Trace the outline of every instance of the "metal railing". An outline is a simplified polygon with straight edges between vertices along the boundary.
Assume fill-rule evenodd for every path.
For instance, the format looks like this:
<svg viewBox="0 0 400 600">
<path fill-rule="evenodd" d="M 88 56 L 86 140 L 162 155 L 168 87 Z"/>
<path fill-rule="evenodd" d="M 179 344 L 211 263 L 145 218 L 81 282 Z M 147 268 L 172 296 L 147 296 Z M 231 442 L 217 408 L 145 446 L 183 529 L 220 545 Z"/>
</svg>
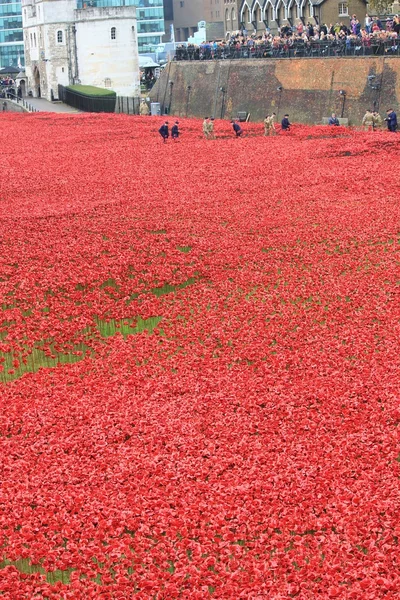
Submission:
<svg viewBox="0 0 400 600">
<path fill-rule="evenodd" d="M 210 45 L 176 48 L 175 61 L 241 59 L 278 58 L 306 58 L 339 57 L 372 56 L 380 55 L 387 56 L 400 56 L 400 38 L 389 40 L 370 39 L 364 40 L 360 38 L 348 40 L 314 40 L 306 42 L 302 40 L 289 40 L 283 39 L 276 43 L 265 43 L 251 46 L 245 45 L 224 45 L 214 48 Z"/>
<path fill-rule="evenodd" d="M 8 91 L 7 97 L 3 99 L 0 99 L 1 104 L 4 111 L 8 111 L 6 106 L 3 106 L 8 102 L 6 101 L 10 100 L 18 105 L 23 107 L 27 112 L 40 112 L 39 110 L 31 105 L 28 100 L 22 97 L 20 97 L 16 94 L 9 92 Z"/>
<path fill-rule="evenodd" d="M 141 97 L 118 97 L 112 99 L 114 110 L 100 111 L 98 110 L 94 111 L 89 109 L 89 112 L 112 112 L 130 115 L 140 115 L 140 109 Z M 39 112 L 41 111 L 30 104 L 29 99 L 18 97 L 18 95 L 8 90 L 7 97 L 0 98 L 0 113 L 2 108 L 7 112 L 7 107 L 3 105 L 9 100 L 19 105 L 29 112 Z M 59 92 L 59 99 L 68 104 L 66 100 L 67 96 L 64 92 L 65 88 Z M 64 86 L 58 86 L 62 88 Z M 80 110 L 84 110 L 82 107 Z"/>
</svg>

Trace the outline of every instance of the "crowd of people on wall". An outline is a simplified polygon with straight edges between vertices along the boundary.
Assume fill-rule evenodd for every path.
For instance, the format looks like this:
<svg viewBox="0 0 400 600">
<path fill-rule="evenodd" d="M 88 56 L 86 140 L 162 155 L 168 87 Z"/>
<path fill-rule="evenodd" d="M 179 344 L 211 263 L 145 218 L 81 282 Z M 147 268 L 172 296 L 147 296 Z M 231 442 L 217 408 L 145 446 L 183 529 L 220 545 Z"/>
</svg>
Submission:
<svg viewBox="0 0 400 600">
<path fill-rule="evenodd" d="M 197 46 L 190 44 L 186 46 L 179 46 L 176 50 L 175 60 L 204 60 L 230 58 L 243 58 L 320 56 L 386 54 L 400 54 L 400 19 L 399 14 L 382 22 L 378 17 L 365 16 L 361 21 L 353 14 L 348 25 L 342 22 L 332 23 L 313 24 L 309 22 L 305 25 L 300 19 L 294 26 L 284 25 L 274 33 L 267 27 L 263 34 L 250 33 L 245 29 L 235 32 L 226 40 L 204 42 Z"/>
<path fill-rule="evenodd" d="M 0 78 L 0 98 L 8 98 L 15 94 L 15 82 L 11 77 L 7 76 Z"/>
</svg>

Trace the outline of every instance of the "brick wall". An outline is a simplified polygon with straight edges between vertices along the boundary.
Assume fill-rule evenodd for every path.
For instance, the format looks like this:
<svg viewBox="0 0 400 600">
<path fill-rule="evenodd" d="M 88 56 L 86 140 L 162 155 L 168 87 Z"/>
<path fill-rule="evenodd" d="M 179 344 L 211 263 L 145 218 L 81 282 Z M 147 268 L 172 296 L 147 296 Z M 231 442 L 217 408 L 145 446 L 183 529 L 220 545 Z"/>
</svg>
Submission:
<svg viewBox="0 0 400 600">
<path fill-rule="evenodd" d="M 171 99 L 171 113 L 181 116 L 211 116 L 229 118 L 239 111 L 251 112 L 251 121 L 261 121 L 267 112 L 274 111 L 280 117 L 287 111 L 293 121 L 308 123 L 321 123 L 323 118 L 334 112 L 341 115 L 343 98 L 338 91 L 344 90 L 346 94 L 343 116 L 355 125 L 359 124 L 367 108 L 373 108 L 374 101 L 378 102 L 381 114 L 389 107 L 398 108 L 400 104 L 400 59 L 395 57 L 367 57 L 361 58 L 287 59 L 254 59 L 250 60 L 173 62 L 165 70 L 151 93 L 151 99 L 168 106 Z M 368 75 L 375 75 L 375 82 L 382 80 L 381 90 L 373 90 L 368 83 Z M 171 97 L 169 82 L 173 82 Z"/>
</svg>

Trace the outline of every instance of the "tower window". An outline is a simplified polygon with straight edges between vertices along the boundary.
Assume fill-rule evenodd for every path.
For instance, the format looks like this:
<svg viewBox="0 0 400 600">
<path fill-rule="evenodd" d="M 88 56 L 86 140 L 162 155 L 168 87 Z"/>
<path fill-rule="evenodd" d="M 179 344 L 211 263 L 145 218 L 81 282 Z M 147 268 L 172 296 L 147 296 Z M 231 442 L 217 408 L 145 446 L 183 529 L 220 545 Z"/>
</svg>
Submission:
<svg viewBox="0 0 400 600">
<path fill-rule="evenodd" d="M 116 40 L 116 27 L 112 27 L 111 30 L 111 40 Z"/>
</svg>

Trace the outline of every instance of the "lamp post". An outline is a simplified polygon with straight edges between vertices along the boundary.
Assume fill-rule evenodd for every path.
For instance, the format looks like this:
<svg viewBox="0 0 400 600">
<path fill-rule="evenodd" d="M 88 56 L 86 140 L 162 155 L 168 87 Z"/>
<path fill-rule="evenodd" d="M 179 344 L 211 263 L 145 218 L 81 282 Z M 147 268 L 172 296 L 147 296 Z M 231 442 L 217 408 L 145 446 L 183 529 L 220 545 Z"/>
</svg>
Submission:
<svg viewBox="0 0 400 600">
<path fill-rule="evenodd" d="M 187 93 L 186 110 L 186 117 L 188 116 L 188 112 L 190 99 L 191 89 L 192 89 L 191 85 L 188 85 L 187 88 Z"/>
<path fill-rule="evenodd" d="M 344 90 L 340 90 L 339 93 L 341 97 L 342 101 L 341 116 L 342 119 L 344 115 L 345 102 L 346 100 L 346 91 Z"/>
<path fill-rule="evenodd" d="M 279 94 L 277 110 L 277 119 L 279 119 L 279 112 L 281 101 L 281 100 L 283 89 L 282 85 L 277 87 L 277 91 Z"/>
<path fill-rule="evenodd" d="M 221 118 L 222 120 L 224 116 L 225 100 L 226 88 L 224 87 L 220 87 L 220 90 L 222 94 L 221 111 L 220 119 Z"/>
<path fill-rule="evenodd" d="M 379 104 L 380 92 L 382 84 L 382 75 L 380 81 L 376 81 L 376 76 L 374 75 L 370 75 L 367 77 L 368 85 L 370 89 L 375 91 L 375 96 L 373 102 L 373 110 L 375 111 L 379 109 Z"/>
<path fill-rule="evenodd" d="M 171 79 L 169 82 L 169 99 L 168 114 L 171 114 L 172 96 L 173 87 L 174 83 Z"/>
</svg>

